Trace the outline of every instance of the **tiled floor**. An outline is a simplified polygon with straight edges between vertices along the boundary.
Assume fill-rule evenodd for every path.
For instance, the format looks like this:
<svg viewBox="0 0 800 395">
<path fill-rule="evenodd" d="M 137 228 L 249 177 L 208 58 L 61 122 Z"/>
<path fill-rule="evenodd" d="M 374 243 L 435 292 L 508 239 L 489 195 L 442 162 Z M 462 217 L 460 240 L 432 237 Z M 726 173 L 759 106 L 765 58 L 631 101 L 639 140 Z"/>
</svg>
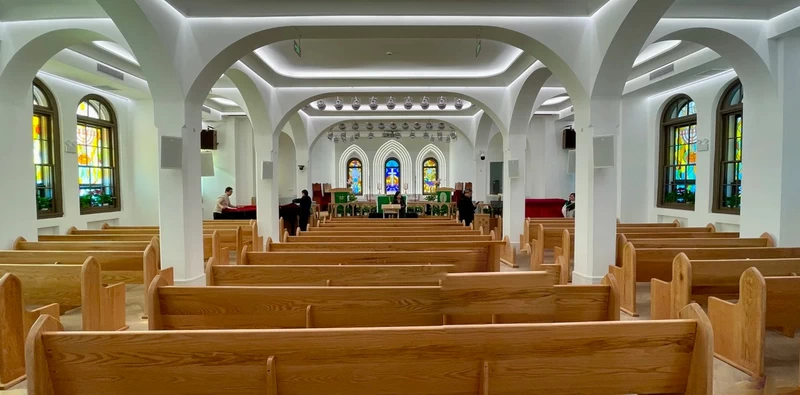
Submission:
<svg viewBox="0 0 800 395">
<path fill-rule="evenodd" d="M 714 369 L 714 395 L 800 395 L 799 378 L 800 343 L 797 338 L 791 339 L 774 332 L 769 332 L 766 342 L 767 350 L 766 370 L 767 374 L 766 378 L 758 379 L 753 378 L 719 360 L 715 360 Z M 131 330 L 147 330 L 147 321 L 142 319 L 144 296 L 144 287 L 138 286 L 127 286 L 127 321 Z M 621 320 L 643 320 L 649 318 L 649 287 L 642 285 L 637 290 L 637 308 L 640 312 L 640 317 L 634 318 L 622 314 Z M 66 330 L 80 330 L 80 309 L 68 312 L 61 320 Z M 503 266 L 500 271 L 530 270 L 529 257 L 525 255 L 517 255 L 517 262 L 520 267 L 516 269 Z M 24 382 L 11 390 L 0 391 L 1 395 L 27 395 L 26 383 Z M 551 256 L 545 256 L 546 261 L 552 260 Z"/>
</svg>

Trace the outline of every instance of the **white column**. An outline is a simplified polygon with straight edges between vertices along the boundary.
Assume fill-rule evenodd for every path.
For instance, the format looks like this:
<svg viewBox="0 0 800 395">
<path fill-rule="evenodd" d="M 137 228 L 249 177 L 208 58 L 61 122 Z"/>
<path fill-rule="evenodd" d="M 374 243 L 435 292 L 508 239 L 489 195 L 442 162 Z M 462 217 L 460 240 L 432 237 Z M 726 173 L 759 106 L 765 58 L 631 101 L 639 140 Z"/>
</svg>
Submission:
<svg viewBox="0 0 800 395">
<path fill-rule="evenodd" d="M 33 162 L 32 117 L 33 110 L 30 87 L 24 95 L 4 94 L 0 96 L 0 117 L 3 121 L 3 141 L 0 145 L 0 157 L 4 168 L 0 172 L 0 184 L 8 191 L 13 191 L 14 198 L 0 205 L 0 216 L 3 226 L 0 226 L 0 249 L 10 249 L 15 239 L 21 236 L 33 241 L 37 240 L 35 186 L 35 174 Z M 62 196 L 70 193 L 73 189 L 62 187 Z M 62 180 L 62 184 L 71 185 L 66 180 Z"/>
<path fill-rule="evenodd" d="M 528 188 L 531 192 L 529 196 L 532 198 L 546 198 L 547 183 L 546 182 L 548 176 L 547 171 L 547 164 L 546 134 L 545 119 L 540 116 L 534 116 L 530 123 L 528 132 L 530 153 L 530 161 L 526 163 L 526 167 L 531 170 L 526 174 L 530 184 Z"/>
<path fill-rule="evenodd" d="M 277 135 L 275 139 L 256 132 L 254 137 L 256 154 L 256 185 L 257 211 L 259 231 L 265 242 L 268 237 L 272 238 L 273 242 L 278 242 L 280 239 L 278 202 L 279 200 L 277 164 L 278 154 L 273 150 L 277 145 Z M 272 162 L 272 172 L 264 172 L 269 169 L 264 169 L 264 162 Z"/>
<path fill-rule="evenodd" d="M 187 117 L 184 127 L 183 117 L 171 117 L 155 121 L 160 136 L 182 137 L 182 160 L 180 169 L 159 169 L 159 217 L 162 267 L 174 267 L 176 283 L 200 282 L 204 273 L 202 227 L 202 217 L 200 161 L 200 142 L 201 118 L 199 111 L 197 117 Z M 176 103 L 175 107 L 183 108 L 183 103 Z M 159 153 L 162 153 L 161 141 L 159 137 Z"/>
<path fill-rule="evenodd" d="M 488 179 L 489 163 L 485 155 L 483 160 L 481 160 L 481 150 L 486 155 L 488 155 L 488 149 L 484 147 L 480 149 L 476 148 L 474 153 L 475 163 L 475 176 L 473 182 L 473 200 L 478 201 L 485 201 L 488 193 L 488 185 L 487 187 Z"/>
<path fill-rule="evenodd" d="M 519 135 L 510 135 L 504 140 L 509 143 L 504 150 L 504 171 L 503 218 L 504 234 L 510 237 L 512 243 L 519 243 L 519 236 L 523 231 L 524 216 L 526 180 L 526 156 L 525 152 L 526 142 L 526 134 Z M 510 178 L 510 167 L 509 163 L 514 160 L 519 161 L 518 176 Z"/>
<path fill-rule="evenodd" d="M 305 169 L 301 170 L 297 166 L 296 170 L 296 194 L 298 197 L 302 195 L 302 190 L 309 190 L 309 197 L 312 193 L 310 178 L 310 168 L 311 162 L 309 152 L 303 152 L 300 148 L 296 153 L 296 161 L 298 166 L 303 165 Z"/>
<path fill-rule="evenodd" d="M 585 114 L 591 115 L 591 123 L 587 122 L 585 116 L 577 123 L 576 206 L 575 264 L 572 282 L 579 284 L 599 283 L 608 271 L 608 265 L 614 264 L 615 255 L 617 204 L 617 167 L 594 169 L 593 137 L 611 135 L 618 139 L 619 112 L 619 100 L 593 100 L 591 109 L 583 109 Z"/>
</svg>

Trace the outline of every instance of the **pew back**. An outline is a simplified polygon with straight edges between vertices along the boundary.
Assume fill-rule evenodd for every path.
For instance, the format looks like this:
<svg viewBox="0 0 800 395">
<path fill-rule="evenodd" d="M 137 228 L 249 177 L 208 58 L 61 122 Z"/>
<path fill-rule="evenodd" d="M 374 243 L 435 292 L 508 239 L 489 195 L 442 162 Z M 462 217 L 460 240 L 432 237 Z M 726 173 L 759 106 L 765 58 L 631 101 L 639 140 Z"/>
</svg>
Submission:
<svg viewBox="0 0 800 395">
<path fill-rule="evenodd" d="M 438 235 L 434 236 L 423 234 L 413 236 L 409 235 L 397 236 L 391 234 L 367 236 L 309 236 L 305 235 L 297 236 L 289 236 L 286 232 L 283 242 L 294 243 L 298 242 L 305 243 L 337 243 L 344 242 L 353 243 L 365 241 L 372 242 L 391 243 L 414 242 L 424 241 L 429 242 L 456 241 L 489 241 L 493 240 L 492 235 Z"/>
<path fill-rule="evenodd" d="M 358 227 L 351 230 L 337 230 L 331 231 L 327 230 L 301 231 L 299 236 L 355 236 L 367 238 L 377 236 L 387 235 L 398 236 L 417 236 L 421 235 L 434 236 L 469 235 L 475 236 L 481 234 L 481 230 L 471 230 L 467 228 L 455 230 L 439 230 L 435 228 L 423 231 L 419 230 L 409 230 L 409 228 L 401 228 L 397 230 L 388 231 L 382 230 L 366 230 L 362 227 Z"/>
<path fill-rule="evenodd" d="M 712 386 L 711 330 L 702 310 L 688 310 L 681 320 L 657 322 L 626 322 L 566 324 L 540 324 L 341 329 L 169 332 L 64 333 L 56 322 L 43 318 L 37 321 L 26 347 L 33 394 L 97 394 L 138 395 L 144 392 L 153 395 L 193 394 L 198 395 L 283 393 L 294 394 L 355 394 L 378 393 L 429 394 L 544 393 L 554 395 L 585 393 L 604 395 L 627 393 L 667 393 L 710 394 Z"/>
</svg>

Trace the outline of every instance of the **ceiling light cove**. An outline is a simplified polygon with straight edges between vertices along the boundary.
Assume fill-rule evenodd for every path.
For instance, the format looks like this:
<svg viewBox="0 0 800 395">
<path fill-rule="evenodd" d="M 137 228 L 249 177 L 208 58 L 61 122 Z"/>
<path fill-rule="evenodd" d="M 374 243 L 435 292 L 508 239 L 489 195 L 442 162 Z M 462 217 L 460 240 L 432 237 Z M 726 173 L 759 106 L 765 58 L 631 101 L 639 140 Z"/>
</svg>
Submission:
<svg viewBox="0 0 800 395">
<path fill-rule="evenodd" d="M 679 40 L 672 40 L 659 42 L 654 43 L 643 50 L 640 54 L 635 60 L 633 66 L 635 67 L 654 58 L 663 54 L 677 47 L 682 42 Z"/>
<path fill-rule="evenodd" d="M 135 57 L 123 47 L 118 44 L 112 42 L 104 41 L 94 41 L 93 44 L 97 47 L 128 62 L 138 66 L 139 64 Z"/>
<path fill-rule="evenodd" d="M 508 44 L 482 39 L 481 57 L 475 57 L 475 39 L 412 38 L 406 39 L 359 39 L 303 39 L 303 57 L 297 57 L 293 49 L 293 40 L 288 40 L 271 44 L 256 50 L 255 54 L 273 71 L 285 77 L 303 79 L 432 79 L 487 78 L 499 75 L 510 69 L 523 55 L 523 51 Z"/>
<path fill-rule="evenodd" d="M 471 102 L 456 97 L 436 96 L 410 96 L 398 95 L 400 99 L 393 96 L 372 96 L 368 98 L 352 97 L 336 97 L 320 99 L 308 104 L 308 108 L 324 112 L 354 112 L 365 113 L 375 111 L 389 111 L 400 113 L 407 111 L 452 112 L 469 110 L 473 106 Z M 362 100 L 370 104 L 361 106 Z M 402 105 L 396 105 L 397 100 Z"/>
<path fill-rule="evenodd" d="M 238 104 L 232 100 L 224 98 L 218 97 L 214 97 L 209 99 L 213 101 L 224 106 L 233 107 L 238 107 Z"/>
<path fill-rule="evenodd" d="M 552 98 L 542 103 L 542 106 L 547 106 L 559 104 L 564 102 L 570 99 L 570 97 L 568 96 L 561 96 L 553 98 Z"/>
</svg>

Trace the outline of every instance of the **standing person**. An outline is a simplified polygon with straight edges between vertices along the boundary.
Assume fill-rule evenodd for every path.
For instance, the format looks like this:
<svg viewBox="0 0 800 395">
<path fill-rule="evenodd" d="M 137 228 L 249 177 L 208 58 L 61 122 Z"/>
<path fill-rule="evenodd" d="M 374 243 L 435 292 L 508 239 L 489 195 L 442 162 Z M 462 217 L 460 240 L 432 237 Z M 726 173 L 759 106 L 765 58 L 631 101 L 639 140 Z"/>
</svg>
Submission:
<svg viewBox="0 0 800 395">
<path fill-rule="evenodd" d="M 574 218 L 575 214 L 575 193 L 571 193 L 568 198 L 569 199 L 565 201 L 563 208 L 562 206 L 562 214 L 563 214 L 565 218 Z"/>
<path fill-rule="evenodd" d="M 222 219 L 222 214 L 224 209 L 232 209 L 239 207 L 231 205 L 230 201 L 230 197 L 233 193 L 233 187 L 227 187 L 224 194 L 221 195 L 217 200 L 213 216 L 214 220 Z"/>
<path fill-rule="evenodd" d="M 472 201 L 472 190 L 467 189 L 462 197 L 460 197 L 457 205 L 460 219 L 464 221 L 466 226 L 470 226 L 474 219 L 475 211 L 477 204 Z"/>
<path fill-rule="evenodd" d="M 398 190 L 394 196 L 392 203 L 393 204 L 397 204 L 401 206 L 401 207 L 398 213 L 398 218 L 402 218 L 406 216 L 406 203 L 401 194 Z"/>
<path fill-rule="evenodd" d="M 311 211 L 312 201 L 307 190 L 302 190 L 302 197 L 298 199 L 294 199 L 292 203 L 299 204 L 300 208 L 299 217 L 299 223 L 301 231 L 307 231 L 308 224 Z"/>
</svg>

